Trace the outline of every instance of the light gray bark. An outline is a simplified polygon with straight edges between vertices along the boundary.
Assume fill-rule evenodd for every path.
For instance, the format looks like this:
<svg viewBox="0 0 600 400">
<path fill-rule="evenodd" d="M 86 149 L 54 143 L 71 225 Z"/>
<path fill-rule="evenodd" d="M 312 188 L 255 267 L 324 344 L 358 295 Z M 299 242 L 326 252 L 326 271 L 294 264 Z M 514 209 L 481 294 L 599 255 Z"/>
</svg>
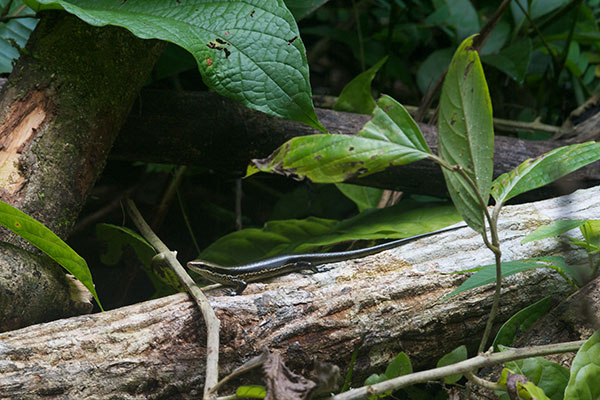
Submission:
<svg viewBox="0 0 600 400">
<path fill-rule="evenodd" d="M 226 296 L 220 289 L 210 292 L 210 299 L 221 321 L 221 373 L 231 371 L 266 346 L 281 351 L 288 364 L 298 372 L 305 372 L 314 357 L 337 364 L 346 372 L 353 349 L 360 349 L 353 375 L 358 383 L 370 372 L 380 372 L 400 350 L 408 353 L 417 367 L 430 364 L 460 344 L 475 347 L 483 330 L 493 291 L 491 286 L 476 289 L 445 301 L 440 300 L 467 277 L 447 273 L 490 263 L 493 257 L 473 231 L 462 229 L 420 240 L 364 259 L 332 264 L 330 271 L 314 274 L 294 274 L 250 285 L 243 296 Z M 150 398 L 196 398 L 202 390 L 205 349 L 204 327 L 199 313 L 184 293 L 103 313 L 71 318 L 33 326 L 0 335 L 0 393 L 7 398 L 42 398 L 51 393 L 57 398 L 95 399 L 116 397 L 125 399 Z M 560 198 L 505 208 L 501 216 L 500 233 L 505 260 L 560 254 L 573 264 L 585 261 L 585 254 L 550 239 L 521 245 L 521 239 L 536 228 L 558 218 L 596 218 L 600 213 L 600 186 Z M 571 288 L 552 270 L 538 270 L 505 279 L 498 322 L 505 320 L 516 311 L 547 295 L 552 295 L 555 302 L 568 294 Z"/>
</svg>

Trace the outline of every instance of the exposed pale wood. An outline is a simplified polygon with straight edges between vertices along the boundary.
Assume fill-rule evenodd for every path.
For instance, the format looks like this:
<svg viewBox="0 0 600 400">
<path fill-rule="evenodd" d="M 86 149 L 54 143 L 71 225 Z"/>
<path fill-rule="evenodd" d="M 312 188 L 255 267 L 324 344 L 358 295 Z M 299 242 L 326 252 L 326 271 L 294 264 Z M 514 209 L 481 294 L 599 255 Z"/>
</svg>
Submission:
<svg viewBox="0 0 600 400">
<path fill-rule="evenodd" d="M 354 374 L 358 382 L 368 373 L 380 371 L 398 351 L 408 352 L 416 366 L 431 364 L 442 354 L 463 343 L 473 349 L 482 331 L 491 300 L 492 287 L 480 288 L 443 302 L 441 298 L 459 284 L 466 276 L 445 273 L 489 263 L 494 258 L 483 246 L 478 236 L 467 228 L 414 242 L 402 247 L 360 260 L 334 264 L 326 272 L 314 274 L 292 274 L 266 282 L 250 284 L 244 296 L 225 296 L 220 290 L 212 291 L 210 299 L 222 324 L 221 374 L 229 371 L 259 352 L 263 345 L 280 350 L 290 366 L 300 373 L 312 363 L 312 356 L 335 363 L 345 370 L 353 350 L 360 348 Z M 103 313 L 61 320 L 0 334 L 0 393 L 6 396 L 40 398 L 49 393 L 79 399 L 117 397 L 131 399 L 160 395 L 164 398 L 196 398 L 202 391 L 205 334 L 200 315 L 185 294 L 173 296 Z M 520 245 L 521 239 L 537 227 L 556 218 L 595 218 L 600 212 L 598 188 L 578 191 L 566 197 L 505 208 L 500 225 L 505 260 L 560 254 L 573 263 L 585 260 L 583 252 L 571 249 L 552 239 Z M 551 270 L 540 270 L 507 278 L 501 303 L 500 321 L 545 295 L 552 295 L 555 301 L 568 293 L 570 287 Z"/>
<path fill-rule="evenodd" d="M 235 176 L 244 175 L 250 159 L 266 157 L 285 141 L 297 136 L 319 133 L 316 129 L 297 123 L 278 119 L 244 107 L 214 93 L 204 92 L 172 92 L 161 90 L 143 90 L 139 102 L 134 107 L 115 144 L 111 156 L 118 159 L 196 165 Z M 443 197 L 447 195 L 441 169 L 434 162 L 422 161 L 403 166 L 390 168 L 383 172 L 355 180 L 353 183 L 366 184 L 382 188 Z M 505 136 L 497 136 L 495 140 L 494 169 L 495 177 L 512 169 L 528 158 L 535 157 L 566 143 L 559 141 L 527 141 Z M 549 186 L 529 193 L 517 199 L 521 202 L 538 200 L 572 192 L 578 188 L 590 187 L 600 184 L 600 163 L 596 163 Z M 331 133 L 356 134 L 371 116 L 321 109 L 316 109 L 319 120 Z M 436 151 L 436 130 L 434 126 L 421 124 L 421 128 L 432 149 Z"/>
</svg>

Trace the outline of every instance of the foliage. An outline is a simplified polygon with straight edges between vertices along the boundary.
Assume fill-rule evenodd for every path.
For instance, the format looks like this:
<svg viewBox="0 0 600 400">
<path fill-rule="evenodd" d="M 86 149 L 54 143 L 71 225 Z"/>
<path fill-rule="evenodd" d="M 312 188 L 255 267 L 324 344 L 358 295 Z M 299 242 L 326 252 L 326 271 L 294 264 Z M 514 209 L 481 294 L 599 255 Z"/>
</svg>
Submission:
<svg viewBox="0 0 600 400">
<path fill-rule="evenodd" d="M 382 374 L 372 374 L 365 380 L 364 385 L 371 385 L 391 379 L 400 376 L 408 374 L 413 372 L 412 364 L 408 356 L 404 352 L 400 352 L 388 365 L 384 373 Z M 369 400 L 373 400 L 386 397 L 392 394 L 388 392 L 382 394 L 369 396 Z"/>
<path fill-rule="evenodd" d="M 495 351 L 498 351 L 499 345 L 510 346 L 519 334 L 525 331 L 536 321 L 546 314 L 550 307 L 551 296 L 547 296 L 533 304 L 526 307 L 515 314 L 504 323 L 497 333 L 492 345 Z"/>
<path fill-rule="evenodd" d="M 492 32 L 481 52 L 481 60 L 484 65 L 495 103 L 504 105 L 496 111 L 496 117 L 525 121 L 532 121 L 538 117 L 546 123 L 561 123 L 570 111 L 598 90 L 600 84 L 598 46 L 599 29 L 597 22 L 600 5 L 596 2 L 574 2 L 566 0 L 540 1 L 526 1 L 512 2 Z M 379 92 L 392 93 L 404 104 L 419 104 L 421 96 L 431 89 L 444 71 L 458 45 L 467 37 L 478 32 L 493 13 L 500 2 L 486 1 L 451 0 L 410 2 L 388 0 L 375 2 L 367 7 L 359 3 L 339 2 L 318 11 L 312 19 L 312 24 L 300 30 L 304 39 L 319 38 L 333 41 L 331 58 L 344 60 L 345 65 L 353 65 L 358 72 L 373 65 L 384 56 L 389 58 L 382 75 L 377 79 Z"/>
<path fill-rule="evenodd" d="M 48 228 L 38 221 L 14 207 L 10 205 L 0 201 L 0 224 L 29 242 L 62 266 L 85 286 L 92 294 L 101 308 L 101 305 L 86 261 L 81 257 L 68 245 Z"/>
<path fill-rule="evenodd" d="M 600 395 L 600 332 L 596 331 L 579 350 L 571 366 L 570 377 L 565 392 L 565 399 L 570 400 L 590 400 L 597 399 Z"/>
<path fill-rule="evenodd" d="M 440 100 L 440 116 L 438 121 L 439 155 L 446 163 L 461 169 L 468 178 L 447 168 L 443 168 L 444 177 L 453 202 L 469 226 L 479 232 L 484 232 L 484 216 L 481 208 L 488 203 L 493 167 L 493 129 L 491 101 L 479 57 L 473 46 L 473 38 L 470 37 L 463 42 L 456 52 L 450 64 L 444 83 Z"/>
<path fill-rule="evenodd" d="M 427 204 L 404 201 L 392 207 L 367 210 L 356 216 L 342 221 L 312 217 L 302 220 L 269 221 L 262 229 L 248 228 L 224 236 L 206 248 L 198 257 L 202 259 L 224 265 L 237 265 L 276 255 L 305 252 L 313 252 L 345 241 L 403 238 L 438 229 L 458 221 L 459 217 L 453 207 L 445 205 Z"/>
<path fill-rule="evenodd" d="M 324 131 L 317 119 L 313 109 L 305 50 L 294 19 L 281 0 L 265 2 L 259 0 L 220 2 L 211 2 L 204 0 L 181 0 L 166 8 L 164 0 L 131 0 L 121 3 L 110 0 L 25 0 L 26 4 L 36 11 L 56 9 L 62 9 L 77 16 L 89 24 L 97 26 L 112 25 L 124 27 L 140 38 L 147 39 L 155 38 L 174 43 L 184 48 L 194 56 L 205 83 L 218 93 L 234 99 L 242 104 L 269 114 L 306 123 Z"/>
<path fill-rule="evenodd" d="M 454 364 L 458 362 L 463 361 L 467 359 L 467 351 L 466 346 L 462 345 L 445 355 L 438 361 L 437 366 L 438 368 Z M 445 377 L 443 381 L 447 384 L 452 384 L 458 382 L 463 376 L 462 374 L 458 374 Z"/>
<path fill-rule="evenodd" d="M 522 244 L 551 237 L 559 236 L 560 240 L 572 246 L 579 247 L 585 250 L 588 254 L 588 265 L 563 265 L 569 269 L 566 271 L 575 281 L 580 286 L 582 286 L 597 276 L 599 264 L 598 255 L 600 252 L 600 220 L 558 220 L 551 224 L 542 226 L 537 229 L 522 240 Z M 584 239 L 582 240 L 563 234 L 577 227 L 579 228 Z"/>
<path fill-rule="evenodd" d="M 0 73 L 9 73 L 12 69 L 12 61 L 19 56 L 19 49 L 24 47 L 31 33 L 37 24 L 37 18 L 13 18 L 4 23 L 0 24 L 0 54 Z M 23 5 L 21 1 L 1 0 L 0 5 L 4 11 L 2 14 L 6 17 L 11 17 L 29 15 L 33 15 L 33 11 Z"/>
</svg>

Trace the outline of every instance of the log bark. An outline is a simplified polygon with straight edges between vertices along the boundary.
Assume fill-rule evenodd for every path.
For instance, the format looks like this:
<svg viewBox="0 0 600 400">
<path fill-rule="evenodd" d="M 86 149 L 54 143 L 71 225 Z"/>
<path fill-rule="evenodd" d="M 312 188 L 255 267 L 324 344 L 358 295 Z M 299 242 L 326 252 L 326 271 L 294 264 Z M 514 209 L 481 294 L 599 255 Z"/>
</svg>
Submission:
<svg viewBox="0 0 600 400">
<path fill-rule="evenodd" d="M 364 259 L 332 264 L 328 271 L 314 274 L 292 274 L 265 282 L 251 283 L 242 296 L 226 296 L 221 289 L 210 292 L 210 300 L 221 321 L 221 374 L 228 372 L 259 352 L 263 345 L 280 351 L 290 367 L 301 373 L 310 365 L 313 357 L 335 363 L 345 372 L 353 351 L 358 348 L 358 357 L 353 371 L 357 384 L 370 372 L 380 372 L 400 350 L 408 353 L 417 367 L 431 365 L 443 354 L 463 343 L 473 350 L 483 330 L 493 291 L 490 285 L 441 301 L 444 297 L 467 277 L 448 273 L 490 263 L 494 257 L 481 243 L 480 236 L 466 228 L 427 238 Z M 0 334 L 0 392 L 6 397 L 35 399 L 50 395 L 60 398 L 120 398 L 129 399 L 153 397 L 187 399 L 199 396 L 204 375 L 205 339 L 204 327 L 199 313 L 184 293 L 103 313 L 50 322 Z M 541 225 L 562 218 L 576 219 L 595 218 L 600 211 L 597 200 L 600 186 L 555 199 L 504 208 L 499 226 L 504 261 L 548 255 L 561 255 L 574 264 L 586 262 L 585 253 L 550 239 L 520 245 L 521 238 Z M 555 302 L 569 294 L 570 288 L 553 270 L 538 270 L 505 279 L 498 324 L 525 306 L 550 294 Z"/>
<path fill-rule="evenodd" d="M 28 43 L 2 90 L 0 106 L 0 199 L 18 208 L 42 222 L 59 236 L 66 239 L 97 177 L 103 169 L 110 149 L 132 105 L 161 51 L 165 44 L 155 41 L 138 39 L 124 29 L 112 27 L 93 27 L 64 12 L 48 12 L 43 14 Z M 31 322 L 30 316 L 38 314 L 39 301 L 50 298 L 68 301 L 63 305 L 47 304 L 49 310 L 63 310 L 62 317 L 81 312 L 79 307 L 69 310 L 70 299 L 66 296 L 53 296 L 57 291 L 70 292 L 67 279 L 43 280 L 34 286 L 38 292 L 31 293 L 31 285 L 15 289 L 15 282 L 10 275 L 27 275 L 38 266 L 28 264 L 33 258 L 25 257 L 8 270 L 2 265 L 3 271 L 0 275 L 0 296 L 9 296 L 13 290 L 27 295 L 12 298 L 12 306 L 23 316 L 19 327 Z M 18 323 L 12 310 L 3 307 L 0 311 L 0 331 L 14 327 Z M 2 229 L 0 238 L 32 251 L 33 247 Z"/>
<path fill-rule="evenodd" d="M 252 158 L 264 158 L 286 141 L 294 137 L 319 133 L 316 129 L 294 122 L 281 120 L 246 108 L 214 93 L 202 92 L 175 92 L 145 89 L 133 109 L 116 142 L 110 157 L 126 160 L 196 165 L 236 176 L 244 175 L 248 164 Z M 447 198 L 446 186 L 440 168 L 431 161 L 421 161 L 403 166 L 390 168 L 380 173 L 356 179 L 352 183 Z M 495 177 L 511 170 L 528 158 L 536 157 L 568 142 L 562 141 L 528 141 L 506 136 L 495 136 L 494 171 Z M 600 184 L 600 163 L 595 163 L 550 185 L 519 197 L 514 202 L 533 201 L 570 193 L 578 188 L 591 187 Z M 316 109 L 319 120 L 331 133 L 356 134 L 371 116 L 321 109 Z M 437 131 L 435 126 L 422 124 L 421 128 L 431 149 L 437 153 Z"/>
</svg>

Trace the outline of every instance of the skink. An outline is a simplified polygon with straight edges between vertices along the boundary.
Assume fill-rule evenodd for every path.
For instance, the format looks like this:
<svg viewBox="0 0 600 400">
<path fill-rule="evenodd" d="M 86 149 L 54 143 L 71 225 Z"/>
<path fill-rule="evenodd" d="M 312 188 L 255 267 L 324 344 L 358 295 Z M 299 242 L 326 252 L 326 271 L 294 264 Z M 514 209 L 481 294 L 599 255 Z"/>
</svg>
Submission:
<svg viewBox="0 0 600 400">
<path fill-rule="evenodd" d="M 241 265 L 225 267 L 202 260 L 194 260 L 187 263 L 188 267 L 206 279 L 227 286 L 235 287 L 232 294 L 241 294 L 245 289 L 248 282 L 252 282 L 286 274 L 294 271 L 307 270 L 318 272 L 317 265 L 337 262 L 369 256 L 422 238 L 466 227 L 466 224 L 454 227 L 446 228 L 384 243 L 367 248 L 347 251 L 324 253 L 314 253 L 283 255 Z"/>
</svg>

